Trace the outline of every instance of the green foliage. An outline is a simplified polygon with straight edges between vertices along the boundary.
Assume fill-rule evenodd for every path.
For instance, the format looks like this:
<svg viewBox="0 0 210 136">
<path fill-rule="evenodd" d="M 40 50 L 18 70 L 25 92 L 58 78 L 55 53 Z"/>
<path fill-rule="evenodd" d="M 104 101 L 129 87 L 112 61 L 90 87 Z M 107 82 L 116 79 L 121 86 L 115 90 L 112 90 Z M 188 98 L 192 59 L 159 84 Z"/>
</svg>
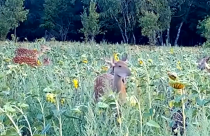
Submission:
<svg viewBox="0 0 210 136">
<path fill-rule="evenodd" d="M 140 27 L 141 25 L 142 31 L 141 29 L 142 35 L 143 35 L 148 37 L 151 44 L 156 44 L 156 33 L 159 29 L 158 21 L 159 17 L 159 15 L 157 15 L 152 12 L 145 11 L 143 16 L 139 19 Z"/>
<path fill-rule="evenodd" d="M 98 3 L 99 7 L 101 11 L 101 15 L 105 23 L 106 22 L 110 22 L 110 20 L 115 23 L 110 23 L 109 25 L 105 24 L 106 28 L 108 28 L 112 29 L 113 25 L 112 27 L 113 24 L 115 29 L 117 26 L 119 31 L 120 32 L 124 43 L 128 43 L 133 40 L 131 40 L 131 35 L 134 41 L 135 39 L 135 33 L 134 35 L 135 28 L 139 27 L 137 25 L 138 16 L 140 8 L 140 1 L 136 0 L 120 0 L 122 1 L 114 0 L 99 0 Z"/>
<path fill-rule="evenodd" d="M 197 27 L 202 36 L 205 37 L 209 42 L 210 38 L 210 18 L 208 15 L 204 20 L 200 21 L 199 22 L 198 26 Z"/>
<path fill-rule="evenodd" d="M 200 20 L 197 26 L 198 32 L 198 33 L 202 33 L 200 34 L 208 40 L 202 45 L 205 47 L 210 47 L 210 18 L 208 15 L 206 18 L 201 21 Z"/>
<path fill-rule="evenodd" d="M 2 15 L 0 15 L 0 41 L 1 41 L 5 40 L 6 36 L 7 36 L 7 34 L 12 27 L 10 26 L 8 22 L 4 21 L 5 20 L 7 19 Z"/>
<path fill-rule="evenodd" d="M 94 38 L 100 38 L 96 41 L 100 39 L 107 40 L 110 42 L 118 42 L 122 41 L 125 43 L 132 43 L 145 44 L 144 36 L 139 33 L 142 27 L 138 23 L 139 18 L 143 15 L 145 11 L 152 12 L 159 17 L 157 22 L 160 29 L 156 33 L 157 44 L 163 44 L 175 40 L 187 45 L 191 43 L 194 45 L 205 40 L 195 32 L 198 21 L 203 19 L 207 15 L 210 8 L 208 0 L 204 0 L 200 1 L 196 0 L 97 0 L 93 0 L 96 4 L 97 12 L 100 16 L 98 25 L 100 29 L 99 30 L 105 32 L 103 36 L 94 37 L 98 34 L 97 27 L 90 27 Z M 19 26 L 12 20 L 8 21 L 11 13 L 5 10 L 5 2 L 12 0 L 1 0 L 0 3 L 1 7 L 0 30 L 1 39 L 4 39 L 9 31 L 17 27 L 17 35 L 20 40 L 34 40 L 38 38 L 44 37 L 48 40 L 54 37 L 57 40 L 65 41 L 66 40 L 80 40 L 84 33 L 88 29 L 83 26 L 87 25 L 81 15 L 82 12 L 86 13 L 89 18 L 90 0 L 83 0 L 79 1 L 71 0 L 24 0 L 24 6 L 30 11 L 27 15 L 27 20 L 23 21 Z M 180 40 L 179 39 L 179 34 L 177 34 L 177 30 L 179 27 L 182 21 L 183 25 L 180 30 Z M 17 3 L 19 0 L 14 3 L 15 6 L 9 5 L 10 7 L 17 8 Z M 85 37 L 91 39 L 91 35 L 85 33 Z M 92 20 L 97 20 L 97 16 L 93 15 Z M 96 22 L 92 21 L 92 25 L 96 26 Z M 9 26 L 11 21 L 14 26 Z M 3 14 L 3 10 L 9 13 Z M 195 35 L 193 36 L 188 35 L 188 33 Z M 16 14 L 22 13 L 18 11 Z M 181 40 L 184 36 L 185 40 Z M 193 38 L 197 36 L 200 38 Z M 78 31 L 84 29 L 84 31 Z M 11 38 L 9 34 L 9 38 Z"/>
<path fill-rule="evenodd" d="M 210 51 L 209 49 L 201 50 L 198 48 L 175 48 L 161 47 L 151 51 L 146 47 L 126 46 L 122 44 L 116 45 L 101 44 L 100 46 L 93 46 L 89 44 L 65 42 L 41 42 L 33 43 L 22 43 L 22 46 L 26 46 L 31 49 L 39 48 L 41 44 L 51 45 L 51 50 L 44 55 L 51 59 L 51 64 L 47 66 L 41 66 L 33 68 L 25 65 L 14 64 L 12 60 L 16 46 L 13 42 L 0 42 L 0 57 L 0 127 L 0 135 L 20 135 L 22 131 L 32 136 L 43 135 L 58 136 L 71 136 L 75 135 L 84 136 L 91 136 L 96 135 L 101 136 L 106 135 L 121 136 L 125 135 L 138 136 L 167 136 L 171 135 L 170 125 L 173 124 L 171 106 L 176 110 L 182 110 L 182 106 L 189 100 L 190 102 L 184 109 L 188 125 L 186 131 L 187 135 L 200 136 L 209 136 L 210 122 L 209 117 L 210 85 L 209 75 L 204 71 L 197 70 L 196 62 L 201 53 L 205 56 Z M 118 104 L 117 108 L 121 111 L 121 118 L 117 121 L 116 117 L 115 100 L 118 99 L 114 93 L 110 93 L 107 98 L 103 97 L 101 103 L 95 104 L 93 98 L 93 92 L 94 80 L 98 74 L 106 72 L 101 68 L 107 64 L 99 58 L 107 58 L 113 55 L 114 52 L 119 54 L 120 58 L 125 52 L 129 54 L 128 63 L 133 75 L 126 80 L 127 96 L 127 101 L 124 106 Z M 167 73 L 168 70 L 176 72 L 180 82 L 187 83 L 184 90 L 185 94 L 177 93 L 181 90 L 174 89 L 169 85 L 169 81 Z M 79 87 L 75 88 L 73 82 L 74 79 L 78 79 Z M 56 101 L 48 101 L 47 96 Z M 63 104 L 60 101 L 63 97 L 65 100 Z M 114 101 L 108 100 L 110 96 Z M 88 60 L 86 64 L 83 59 Z M 43 58 L 39 58 L 41 62 Z"/>
<path fill-rule="evenodd" d="M 171 13 L 172 15 L 171 11 L 170 6 L 168 2 L 168 0 L 158 0 L 156 5 L 157 7 L 157 12 L 159 16 L 158 24 L 160 25 L 160 29 L 161 31 L 165 31 L 166 29 L 170 28 L 171 18 Z"/>
<path fill-rule="evenodd" d="M 24 2 L 24 0 L 7 0 L 2 4 L 0 6 L 0 40 L 2 40 L 6 38 L 6 36 L 10 29 L 14 29 L 19 26 L 19 22 L 22 22 L 26 20 L 28 12 L 28 10 L 25 10 L 23 6 Z"/>
<path fill-rule="evenodd" d="M 99 13 L 96 12 L 96 3 L 91 1 L 89 7 L 88 13 L 87 14 L 87 9 L 85 8 L 84 7 L 84 11 L 82 15 L 81 16 L 81 21 L 83 26 L 84 27 L 80 29 L 80 32 L 84 33 L 86 43 L 90 36 L 92 41 L 93 39 L 94 41 L 95 36 L 101 33 L 100 29 L 99 18 Z"/>
<path fill-rule="evenodd" d="M 143 15 L 144 16 L 151 16 L 153 19 L 150 20 L 153 26 L 157 27 L 155 31 L 153 27 L 152 29 L 150 26 L 147 26 L 151 28 L 147 28 L 152 30 L 151 31 L 153 31 L 153 37 L 151 40 L 151 36 L 146 35 L 149 39 L 151 44 L 157 44 L 156 42 L 157 38 L 155 37 L 159 37 L 160 38 L 160 42 L 163 43 L 163 37 L 165 37 L 163 34 L 164 31 L 168 29 L 169 32 L 171 20 L 171 14 L 172 14 L 170 6 L 170 2 L 167 0 L 154 0 L 146 1 L 148 0 L 143 0 L 139 3 L 141 3 L 141 10 L 140 10 Z M 169 38 L 169 34 L 168 32 L 167 38 Z M 149 24 L 147 25 L 150 25 L 150 22 L 148 22 Z M 145 25 L 143 26 L 144 28 L 145 26 Z M 150 14 L 152 15 L 147 15 Z M 142 26 L 141 24 L 139 25 Z M 149 31 L 150 31 L 150 30 L 146 30 Z M 146 18 L 148 17 L 144 17 Z M 142 29 L 144 29 L 143 27 Z M 154 21 L 156 22 L 153 22 Z"/>
<path fill-rule="evenodd" d="M 205 48 L 209 48 L 210 46 L 210 41 L 207 41 L 205 42 L 201 45 Z"/>
<path fill-rule="evenodd" d="M 73 21 L 78 18 L 76 17 L 78 16 L 74 15 L 74 11 L 73 7 L 75 2 L 75 0 L 45 0 L 44 7 L 44 15 L 42 19 L 43 19 L 43 24 L 39 25 L 42 27 L 52 32 L 52 33 L 56 38 L 60 40 L 65 41 L 67 37 L 67 35 L 73 26 Z"/>
<path fill-rule="evenodd" d="M 92 20 L 99 20 L 98 24 L 94 21 L 91 22 L 93 26 L 99 26 L 97 27 L 90 27 L 92 30 L 91 35 L 85 34 L 88 39 L 94 38 L 106 40 L 110 42 L 118 42 L 122 41 L 125 43 L 140 44 L 145 43 L 144 36 L 140 34 L 141 27 L 138 23 L 139 18 L 143 15 L 145 11 L 152 12 L 159 17 L 157 22 L 160 29 L 156 33 L 157 44 L 162 44 L 167 43 L 173 40 L 186 45 L 190 44 L 194 45 L 199 43 L 200 45 L 204 40 L 200 34 L 196 33 L 196 28 L 198 24 L 198 20 L 202 20 L 205 16 L 209 15 L 210 6 L 209 6 L 209 0 L 204 0 L 200 1 L 196 0 L 96 0 L 83 0 L 79 1 L 71 0 L 25 0 L 21 2 L 23 0 L 0 0 L 0 34 L 1 40 L 4 40 L 6 36 L 11 37 L 8 33 L 11 30 L 17 30 L 17 35 L 21 41 L 24 40 L 34 40 L 38 38 L 44 37 L 48 40 L 54 37 L 57 40 L 65 41 L 66 40 L 80 40 L 86 30 L 87 34 L 87 25 L 84 20 L 86 18 L 84 13 L 84 19 L 82 19 L 81 14 L 86 12 L 89 18 L 89 9 L 95 9 L 90 7 L 90 1 L 95 2 L 97 9 L 96 13 L 100 15 L 100 18 L 92 14 Z M 103 35 L 95 37 L 98 33 L 97 30 L 104 32 Z M 24 7 L 28 9 L 29 13 L 25 13 Z M 26 16 L 23 14 L 27 14 L 27 20 L 25 20 Z M 187 34 L 191 32 L 191 36 Z M 24 22 L 19 25 L 19 22 Z M 179 33 L 178 30 L 181 25 L 180 29 Z M 79 31 L 77 30 L 84 30 L 84 31 Z M 184 38 L 184 40 L 180 39 Z"/>
</svg>

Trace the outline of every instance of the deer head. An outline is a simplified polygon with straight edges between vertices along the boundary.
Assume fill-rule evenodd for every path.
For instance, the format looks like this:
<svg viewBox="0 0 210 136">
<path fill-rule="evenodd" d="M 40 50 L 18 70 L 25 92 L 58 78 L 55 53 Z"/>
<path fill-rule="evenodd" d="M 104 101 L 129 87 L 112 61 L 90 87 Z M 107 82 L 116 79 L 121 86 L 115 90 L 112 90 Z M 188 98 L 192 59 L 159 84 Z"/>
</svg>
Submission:
<svg viewBox="0 0 210 136">
<path fill-rule="evenodd" d="M 208 64 L 207 64 L 210 58 L 210 57 L 205 57 L 199 61 L 198 64 L 198 68 L 202 70 L 204 70 L 206 68 L 208 71 L 209 69 L 209 68 Z"/>
<path fill-rule="evenodd" d="M 44 57 L 46 58 L 43 58 L 43 64 L 45 65 L 49 65 L 50 63 L 50 59 L 48 57 Z"/>
<path fill-rule="evenodd" d="M 108 73 L 114 75 L 114 65 L 116 62 L 113 58 L 112 56 L 110 60 L 106 59 L 104 59 L 107 64 L 109 64 L 109 68 Z M 126 54 L 121 58 L 121 62 L 122 61 L 127 64 L 127 54 Z M 126 78 L 123 78 L 122 80 L 125 84 L 126 82 Z"/>
<path fill-rule="evenodd" d="M 126 60 L 127 62 L 127 56 L 121 60 L 120 60 L 116 62 L 112 57 L 110 62 L 106 60 L 106 62 L 111 66 L 109 67 L 113 69 L 113 74 L 109 73 L 106 73 L 98 76 L 95 81 L 94 90 L 96 102 L 98 100 L 98 96 L 99 97 L 105 93 L 109 88 L 118 93 L 119 93 L 120 99 L 120 100 L 125 101 L 126 99 L 126 91 L 125 84 L 123 81 L 126 77 L 131 75 L 131 72 L 127 65 Z"/>
<path fill-rule="evenodd" d="M 50 50 L 51 50 L 51 48 L 45 45 L 41 45 L 41 48 L 36 57 L 38 58 L 44 54 L 46 52 Z"/>
</svg>

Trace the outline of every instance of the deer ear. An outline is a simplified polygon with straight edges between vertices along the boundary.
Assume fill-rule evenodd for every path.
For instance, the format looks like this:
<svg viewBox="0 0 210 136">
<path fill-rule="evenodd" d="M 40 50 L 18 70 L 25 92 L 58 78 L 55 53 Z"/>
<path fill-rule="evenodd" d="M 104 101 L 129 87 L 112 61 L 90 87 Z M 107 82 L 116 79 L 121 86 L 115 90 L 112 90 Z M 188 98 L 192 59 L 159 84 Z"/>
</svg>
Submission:
<svg viewBox="0 0 210 136">
<path fill-rule="evenodd" d="M 109 67 L 114 67 L 115 64 L 114 63 L 112 59 L 112 57 L 110 60 L 104 59 L 106 63 L 107 63 L 111 66 Z"/>
<path fill-rule="evenodd" d="M 206 62 L 208 62 L 210 58 L 210 57 L 206 57 Z"/>
<path fill-rule="evenodd" d="M 111 62 L 113 66 L 114 66 L 116 62 L 114 58 L 115 57 L 111 57 Z"/>
<path fill-rule="evenodd" d="M 127 55 L 128 57 L 127 53 L 125 53 L 121 60 L 127 63 L 128 61 Z"/>
</svg>

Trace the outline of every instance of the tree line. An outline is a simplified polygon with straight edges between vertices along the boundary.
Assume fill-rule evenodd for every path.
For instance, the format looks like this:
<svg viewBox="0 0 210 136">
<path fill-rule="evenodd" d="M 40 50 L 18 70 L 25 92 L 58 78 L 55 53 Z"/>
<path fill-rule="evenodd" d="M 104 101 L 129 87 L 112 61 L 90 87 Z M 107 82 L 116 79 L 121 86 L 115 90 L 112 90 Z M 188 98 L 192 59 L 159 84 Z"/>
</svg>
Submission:
<svg viewBox="0 0 210 136">
<path fill-rule="evenodd" d="M 55 39 L 61 41 L 86 41 L 94 40 L 97 42 L 106 41 L 112 43 L 120 42 L 132 44 L 168 45 L 176 45 L 190 46 L 199 45 L 204 43 L 206 44 L 210 38 L 208 30 L 210 29 L 209 20 L 208 16 L 210 12 L 210 1 L 206 0 L 0 0 L 0 40 L 3 40 L 17 36 L 20 41 L 26 40 L 33 41 L 38 38 L 44 37 L 47 40 Z"/>
</svg>

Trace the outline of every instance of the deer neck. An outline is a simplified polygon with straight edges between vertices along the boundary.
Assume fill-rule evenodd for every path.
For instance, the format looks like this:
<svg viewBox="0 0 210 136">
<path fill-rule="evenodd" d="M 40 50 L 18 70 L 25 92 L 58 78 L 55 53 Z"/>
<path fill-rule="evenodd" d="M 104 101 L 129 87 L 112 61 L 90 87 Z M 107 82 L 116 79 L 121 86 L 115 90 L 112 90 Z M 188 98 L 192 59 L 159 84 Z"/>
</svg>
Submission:
<svg viewBox="0 0 210 136">
<path fill-rule="evenodd" d="M 121 88 L 122 84 L 122 77 L 121 77 L 116 74 L 114 74 L 114 90 L 118 92 L 120 92 L 122 87 Z"/>
<path fill-rule="evenodd" d="M 38 52 L 38 57 L 42 56 L 43 54 L 43 52 L 41 51 Z"/>
<path fill-rule="evenodd" d="M 124 79 L 116 74 L 114 74 L 114 90 L 118 92 L 124 91 L 124 84 L 122 80 Z"/>
<path fill-rule="evenodd" d="M 115 74 L 114 75 L 114 89 L 118 94 L 119 92 L 119 97 L 122 103 L 124 103 L 126 100 L 126 91 L 125 86 L 122 80 L 123 80 L 123 78 Z"/>
</svg>

